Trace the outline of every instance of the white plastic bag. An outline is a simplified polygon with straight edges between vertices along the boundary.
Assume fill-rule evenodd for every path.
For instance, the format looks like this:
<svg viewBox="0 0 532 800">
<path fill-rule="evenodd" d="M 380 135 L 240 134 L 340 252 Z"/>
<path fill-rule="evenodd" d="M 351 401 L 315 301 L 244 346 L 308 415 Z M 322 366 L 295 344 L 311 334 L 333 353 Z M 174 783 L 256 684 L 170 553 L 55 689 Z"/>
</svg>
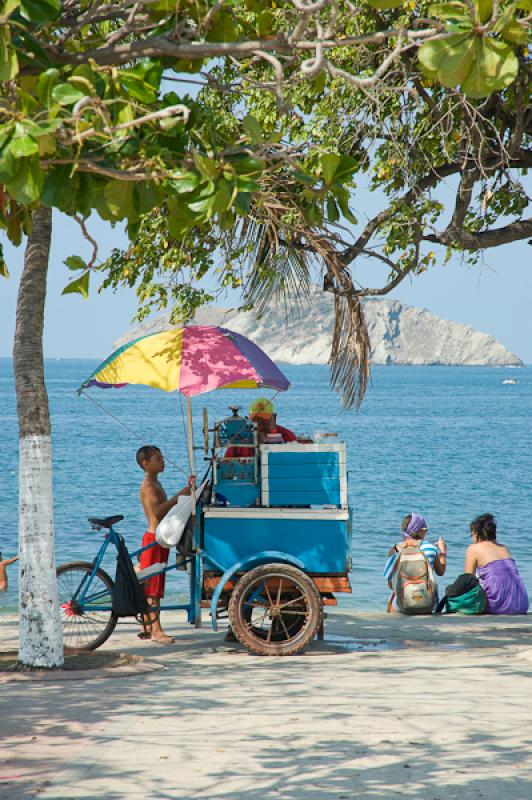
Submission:
<svg viewBox="0 0 532 800">
<path fill-rule="evenodd" d="M 166 515 L 160 522 L 156 529 L 156 540 L 159 545 L 168 549 L 176 546 L 180 541 L 192 512 L 192 499 L 190 495 L 183 495 L 178 497 L 177 503 Z M 196 488 L 196 501 L 197 503 L 206 485 L 206 480 Z"/>
<path fill-rule="evenodd" d="M 192 497 L 185 495 L 179 497 L 176 505 L 172 507 L 165 517 L 161 520 L 156 529 L 156 540 L 158 544 L 165 548 L 169 549 L 177 545 L 180 541 L 192 512 Z"/>
</svg>

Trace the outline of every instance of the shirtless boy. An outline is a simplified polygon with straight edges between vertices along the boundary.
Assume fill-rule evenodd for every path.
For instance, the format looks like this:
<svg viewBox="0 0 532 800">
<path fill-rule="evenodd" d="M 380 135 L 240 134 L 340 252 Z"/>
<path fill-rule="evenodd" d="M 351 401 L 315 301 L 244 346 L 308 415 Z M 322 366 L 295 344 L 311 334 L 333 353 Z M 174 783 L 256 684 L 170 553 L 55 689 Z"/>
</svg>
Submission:
<svg viewBox="0 0 532 800">
<path fill-rule="evenodd" d="M 155 532 L 158 524 L 178 501 L 179 496 L 190 494 L 191 477 L 188 485 L 168 499 L 158 477 L 165 467 L 164 458 L 159 448 L 153 445 L 142 446 L 136 453 L 137 464 L 144 470 L 145 476 L 140 487 L 140 498 L 147 520 L 147 528 L 142 540 L 142 548 L 155 541 Z M 161 627 L 160 618 L 160 600 L 164 595 L 165 573 L 147 579 L 144 583 L 144 589 L 147 601 L 150 608 L 144 619 L 144 631 L 141 638 L 148 638 L 161 644 L 168 644 L 174 641 Z M 169 550 L 155 543 L 154 546 L 140 553 L 140 568 L 144 569 L 155 563 L 167 563 Z"/>
</svg>

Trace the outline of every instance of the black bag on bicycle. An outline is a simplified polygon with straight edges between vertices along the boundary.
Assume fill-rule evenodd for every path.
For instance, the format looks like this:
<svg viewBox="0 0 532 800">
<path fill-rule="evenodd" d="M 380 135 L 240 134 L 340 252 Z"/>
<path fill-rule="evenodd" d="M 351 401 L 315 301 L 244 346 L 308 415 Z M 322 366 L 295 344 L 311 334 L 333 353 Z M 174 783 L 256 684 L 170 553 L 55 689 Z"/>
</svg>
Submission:
<svg viewBox="0 0 532 800">
<path fill-rule="evenodd" d="M 117 563 L 112 605 L 113 614 L 118 617 L 138 616 L 146 613 L 148 607 L 143 588 L 136 575 L 131 559 L 124 542 L 123 537 L 119 536 Z"/>
</svg>

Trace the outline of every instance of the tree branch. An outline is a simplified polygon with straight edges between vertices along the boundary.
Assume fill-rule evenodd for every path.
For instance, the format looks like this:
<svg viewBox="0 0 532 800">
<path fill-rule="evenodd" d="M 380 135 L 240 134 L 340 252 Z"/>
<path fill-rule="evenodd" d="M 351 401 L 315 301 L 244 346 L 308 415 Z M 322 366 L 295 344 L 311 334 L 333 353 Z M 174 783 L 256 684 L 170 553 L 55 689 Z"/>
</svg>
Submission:
<svg viewBox="0 0 532 800">
<path fill-rule="evenodd" d="M 98 251 L 98 244 L 96 241 L 89 233 L 84 220 L 80 215 L 74 213 L 73 217 L 80 227 L 82 232 L 83 237 L 91 244 L 92 250 L 91 260 L 87 264 L 87 268 L 90 269 L 95 265 L 97 259 Z"/>
<path fill-rule="evenodd" d="M 291 42 L 283 36 L 273 38 L 242 41 L 238 42 L 209 42 L 171 41 L 166 35 L 93 49 L 84 52 L 72 53 L 53 47 L 47 48 L 48 55 L 55 63 L 76 65 L 93 61 L 98 64 L 118 66 L 140 58 L 155 58 L 169 56 L 177 59 L 198 60 L 206 58 L 217 58 L 229 56 L 243 57 L 252 55 L 255 51 L 289 53 L 308 50 L 316 51 L 316 41 L 299 41 Z M 388 29 L 364 35 L 325 40 L 320 43 L 320 48 L 327 49 L 383 44 L 391 38 L 396 38 L 400 36 L 411 44 L 431 38 L 448 38 L 449 34 L 443 32 L 443 26 L 433 25 L 429 28 L 421 30 Z"/>
<path fill-rule="evenodd" d="M 347 297 L 355 295 L 358 297 L 379 296 L 385 296 L 400 284 L 414 269 L 416 265 L 414 262 L 403 270 L 397 272 L 394 278 L 388 282 L 385 286 L 377 288 L 349 289 L 341 289 L 328 282 L 326 286 L 324 284 L 324 291 L 330 292 L 339 297 Z"/>
<path fill-rule="evenodd" d="M 468 172 L 464 172 L 461 177 L 460 182 L 456 196 L 455 206 L 452 218 L 446 230 L 450 233 L 455 230 L 459 231 L 463 226 L 466 215 L 471 202 L 474 185 L 479 176 L 479 171 L 475 169 Z"/>
<path fill-rule="evenodd" d="M 187 106 L 181 105 L 169 106 L 160 110 L 117 125 L 112 128 L 107 128 L 105 132 L 110 136 L 117 132 L 141 126 L 149 122 L 157 121 L 168 118 L 175 117 L 178 121 L 187 122 L 190 114 L 190 110 Z M 98 133 L 95 128 L 92 127 L 76 134 L 72 141 L 80 143 L 85 139 L 90 138 Z M 89 105 L 92 102 L 87 97 Z"/>
<path fill-rule="evenodd" d="M 44 168 L 57 165 L 75 165 L 75 171 L 96 174 L 116 179 L 122 181 L 142 181 L 160 179 L 167 177 L 174 177 L 171 172 L 167 172 L 161 171 L 152 173 L 111 168 L 94 161 L 82 160 L 77 161 L 73 158 L 69 159 L 43 159 L 40 165 Z"/>
<path fill-rule="evenodd" d="M 516 221 L 500 228 L 474 233 L 463 230 L 459 231 L 446 229 L 440 233 L 430 234 L 423 236 L 423 240 L 442 245 L 454 245 L 469 250 L 487 249 L 527 238 L 532 237 L 532 218 Z"/>
<path fill-rule="evenodd" d="M 455 174 L 460 171 L 460 165 L 456 163 L 450 163 L 436 168 L 429 174 L 418 180 L 416 184 L 407 192 L 401 198 L 396 201 L 393 207 L 389 207 L 380 212 L 372 219 L 367 224 L 355 243 L 349 247 L 342 253 L 341 258 L 343 264 L 347 265 L 363 252 L 367 244 L 378 228 L 395 214 L 398 206 L 405 205 L 409 205 L 421 192 L 434 185 L 443 178 Z"/>
<path fill-rule="evenodd" d="M 408 205 L 425 190 L 434 186 L 442 179 L 458 173 L 462 173 L 461 187 L 458 193 L 453 218 L 446 231 L 422 237 L 427 241 L 443 244 L 449 243 L 454 240 L 451 235 L 451 228 L 454 224 L 458 234 L 464 242 L 469 236 L 484 237 L 481 241 L 491 241 L 491 237 L 485 236 L 488 232 L 472 235 L 460 230 L 470 203 L 474 182 L 478 177 L 473 160 L 469 160 L 463 165 L 456 162 L 446 164 L 436 168 L 430 173 L 417 181 L 414 186 L 410 189 L 390 207 L 384 209 L 369 221 L 355 243 L 344 250 L 340 257 L 343 264 L 347 266 L 366 250 L 366 246 L 379 227 L 393 217 L 398 207 Z M 510 166 L 516 168 L 526 168 L 532 161 L 532 154 L 525 150 L 521 149 L 512 160 Z M 514 223 L 499 230 L 505 231 L 503 240 L 482 247 L 492 247 L 512 241 L 512 225 L 520 223 Z M 473 239 L 468 239 L 470 246 L 460 245 L 468 249 L 476 249 L 479 245 L 473 244 Z M 532 233 L 523 233 L 518 238 L 525 238 Z M 462 172 L 468 168 L 471 172 Z"/>
<path fill-rule="evenodd" d="M 275 87 L 273 91 L 276 101 L 278 111 L 281 112 L 287 111 L 291 104 L 284 101 L 283 90 L 283 68 L 281 62 L 270 53 L 258 50 L 253 53 L 257 58 L 265 60 L 273 67 L 275 75 Z"/>
<path fill-rule="evenodd" d="M 211 27 L 215 17 L 224 5 L 227 0 L 217 0 L 213 6 L 209 10 L 203 22 L 203 27 L 205 31 L 208 31 Z"/>
<path fill-rule="evenodd" d="M 403 50 L 404 31 L 400 29 L 398 33 L 396 46 L 394 48 L 370 77 L 364 78 L 357 77 L 346 71 L 338 68 L 328 61 L 325 62 L 326 69 L 332 78 L 342 77 L 348 83 L 358 88 L 365 88 L 374 86 L 386 73 L 388 70 L 405 50 L 409 49 L 411 45 L 409 43 Z M 318 59 L 318 50 L 316 47 L 316 62 Z"/>
</svg>

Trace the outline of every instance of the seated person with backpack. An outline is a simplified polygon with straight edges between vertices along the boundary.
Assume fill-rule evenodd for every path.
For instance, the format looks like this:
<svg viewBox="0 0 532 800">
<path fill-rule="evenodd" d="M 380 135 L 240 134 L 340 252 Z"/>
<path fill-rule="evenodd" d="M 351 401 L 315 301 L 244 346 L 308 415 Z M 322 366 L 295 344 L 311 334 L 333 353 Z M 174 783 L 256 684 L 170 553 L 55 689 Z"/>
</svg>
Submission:
<svg viewBox="0 0 532 800">
<path fill-rule="evenodd" d="M 424 540 L 429 529 L 425 520 L 420 514 L 413 513 L 405 516 L 402 523 L 403 541 L 390 548 L 384 570 L 384 576 L 393 592 L 388 605 L 388 611 L 396 609 L 406 614 L 430 614 L 437 602 L 437 588 L 435 575 L 443 576 L 446 569 L 446 544 L 441 536 L 435 544 Z"/>
</svg>

